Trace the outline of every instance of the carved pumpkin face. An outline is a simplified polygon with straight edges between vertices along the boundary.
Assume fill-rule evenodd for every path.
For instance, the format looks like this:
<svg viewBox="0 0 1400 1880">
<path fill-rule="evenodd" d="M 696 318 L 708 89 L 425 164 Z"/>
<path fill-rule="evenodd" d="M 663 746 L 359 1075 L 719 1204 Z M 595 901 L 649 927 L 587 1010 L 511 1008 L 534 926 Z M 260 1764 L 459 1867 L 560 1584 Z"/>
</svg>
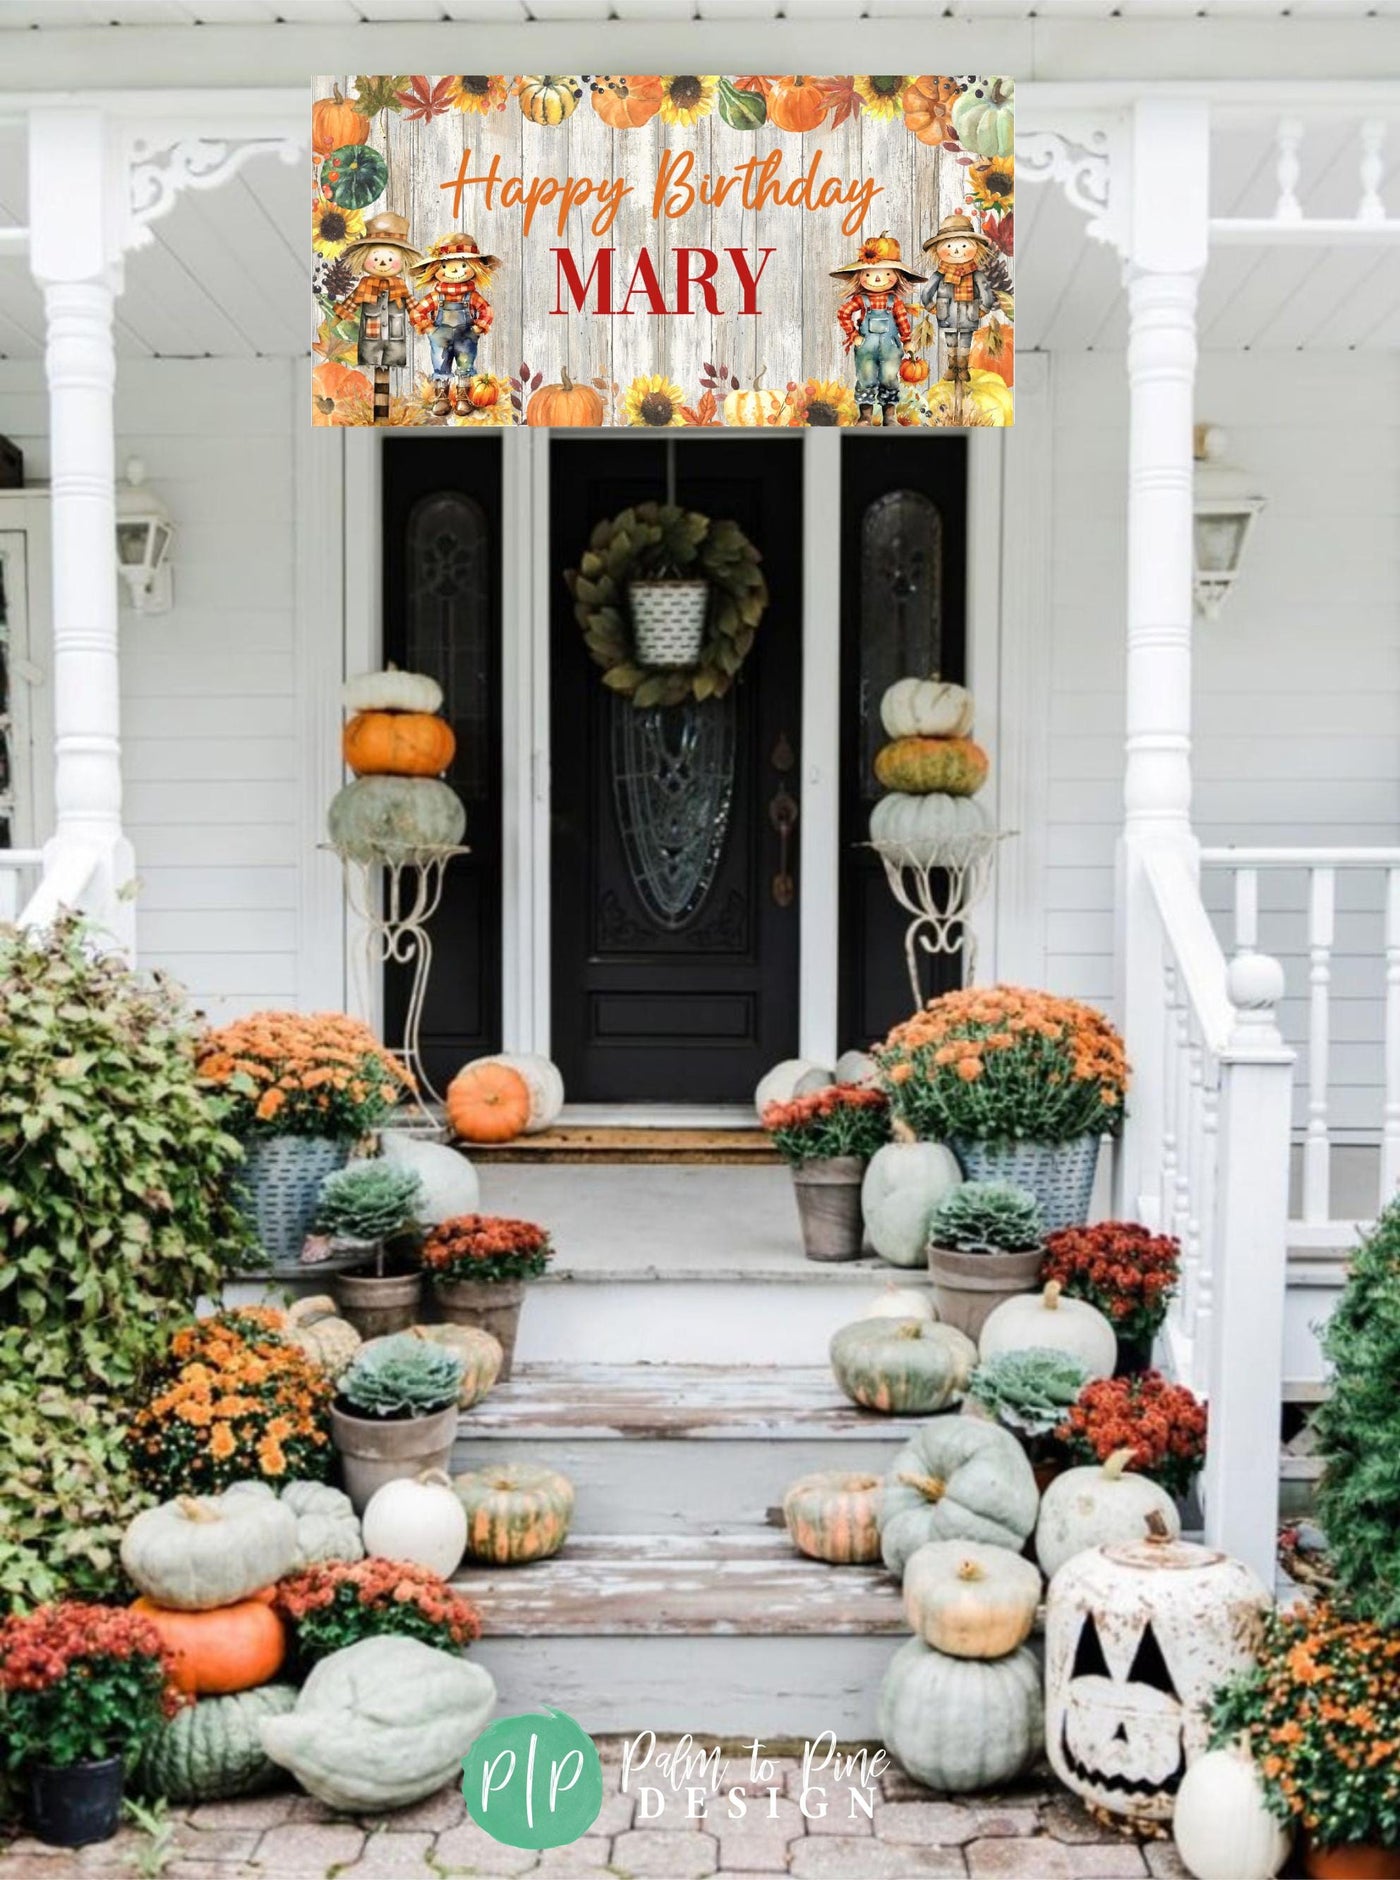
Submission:
<svg viewBox="0 0 1400 1880">
<path fill-rule="evenodd" d="M 1136 1806 L 1174 1796 L 1186 1771 L 1183 1705 L 1150 1618 L 1130 1644 L 1130 1660 L 1116 1670 L 1110 1664 L 1093 1610 L 1083 1617 L 1065 1696 L 1059 1748 L 1080 1793 L 1117 1813 L 1136 1812 Z"/>
</svg>

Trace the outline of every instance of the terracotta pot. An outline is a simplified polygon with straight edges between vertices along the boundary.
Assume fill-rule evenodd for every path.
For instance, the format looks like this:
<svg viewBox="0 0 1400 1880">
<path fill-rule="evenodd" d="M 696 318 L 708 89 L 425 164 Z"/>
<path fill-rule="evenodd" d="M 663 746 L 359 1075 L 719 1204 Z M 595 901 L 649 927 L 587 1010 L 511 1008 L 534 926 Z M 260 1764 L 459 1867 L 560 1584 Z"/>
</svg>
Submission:
<svg viewBox="0 0 1400 1880">
<path fill-rule="evenodd" d="M 1036 1290 L 1043 1257 L 1041 1249 L 1015 1253 L 972 1254 L 930 1246 L 927 1257 L 939 1318 L 977 1341 L 989 1313 L 1006 1298 Z"/>
<path fill-rule="evenodd" d="M 387 1481 L 415 1478 L 426 1470 L 447 1470 L 459 1421 L 459 1406 L 455 1402 L 425 1416 L 397 1419 L 365 1418 L 333 1403 L 330 1411 L 332 1437 L 340 1456 L 344 1486 L 357 1514 L 362 1512 L 375 1491 Z"/>
<path fill-rule="evenodd" d="M 795 1164 L 791 1170 L 806 1258 L 813 1261 L 836 1262 L 858 1259 L 862 1253 L 863 1235 L 861 1185 L 866 1165 L 861 1157 L 836 1157 Z"/>
<path fill-rule="evenodd" d="M 1400 1880 L 1400 1847 L 1361 1844 L 1321 1847 L 1305 1837 L 1303 1844 L 1303 1871 L 1314 1880 Z"/>
<path fill-rule="evenodd" d="M 510 1379 L 525 1287 L 524 1279 L 500 1282 L 464 1281 L 440 1281 L 434 1288 L 443 1319 L 449 1323 L 471 1326 L 489 1332 L 501 1344 L 503 1359 L 497 1382 Z"/>
<path fill-rule="evenodd" d="M 417 1322 L 420 1315 L 422 1274 L 415 1272 L 382 1276 L 359 1273 L 336 1273 L 331 1280 L 332 1290 L 342 1316 L 348 1320 L 365 1340 L 405 1330 Z"/>
</svg>

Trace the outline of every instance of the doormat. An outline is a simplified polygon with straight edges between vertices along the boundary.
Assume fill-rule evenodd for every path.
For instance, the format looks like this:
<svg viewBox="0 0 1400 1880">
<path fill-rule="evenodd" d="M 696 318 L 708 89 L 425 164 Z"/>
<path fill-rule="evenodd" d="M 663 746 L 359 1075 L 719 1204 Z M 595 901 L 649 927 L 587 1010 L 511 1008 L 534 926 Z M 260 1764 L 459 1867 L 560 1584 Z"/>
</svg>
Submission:
<svg viewBox="0 0 1400 1880">
<path fill-rule="evenodd" d="M 639 1164 L 712 1164 L 764 1166 L 780 1162 L 770 1139 L 760 1128 L 729 1128 L 641 1127 L 598 1125 L 569 1125 L 523 1136 L 508 1144 L 493 1146 L 471 1145 L 472 1163 Z"/>
<path fill-rule="evenodd" d="M 316 425 L 739 428 L 862 426 L 909 430 L 1010 425 L 1014 371 L 1014 81 L 1003 76 L 512 76 L 345 75 L 316 80 L 313 110 L 313 421 Z"/>
</svg>

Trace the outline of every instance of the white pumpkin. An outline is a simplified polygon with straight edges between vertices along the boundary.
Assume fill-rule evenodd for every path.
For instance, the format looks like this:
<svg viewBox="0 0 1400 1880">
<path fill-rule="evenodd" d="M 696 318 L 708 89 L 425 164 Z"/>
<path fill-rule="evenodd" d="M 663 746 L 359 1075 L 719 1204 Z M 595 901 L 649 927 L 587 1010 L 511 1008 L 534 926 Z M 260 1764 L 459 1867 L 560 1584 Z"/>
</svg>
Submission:
<svg viewBox="0 0 1400 1880">
<path fill-rule="evenodd" d="M 1090 1303 L 1064 1296 L 1058 1283 L 1052 1281 L 1039 1293 L 1019 1295 L 1005 1300 L 988 1316 L 979 1339 L 979 1354 L 984 1360 L 999 1353 L 1036 1348 L 1051 1348 L 1077 1359 L 1092 1380 L 1112 1377 L 1117 1366 L 1117 1338 L 1110 1320 Z"/>
<path fill-rule="evenodd" d="M 311 1481 L 293 1481 L 280 1491 L 280 1500 L 295 1516 L 297 1524 L 297 1552 L 293 1568 L 299 1571 L 311 1565 L 327 1561 L 358 1561 L 364 1557 L 365 1551 L 359 1520 L 347 1495 L 330 1485 Z"/>
<path fill-rule="evenodd" d="M 835 1080 L 837 1084 L 850 1087 L 876 1087 L 879 1079 L 879 1069 L 873 1057 L 868 1053 L 857 1050 L 849 1050 L 839 1057 L 835 1066 Z"/>
<path fill-rule="evenodd" d="M 414 1562 L 447 1579 L 459 1566 L 466 1551 L 468 1526 L 466 1513 L 448 1477 L 442 1470 L 431 1470 L 413 1478 L 386 1482 L 372 1494 L 362 1517 L 363 1540 L 368 1554 Z"/>
<path fill-rule="evenodd" d="M 1124 1448 L 1100 1463 L 1068 1470 L 1053 1479 L 1043 1493 L 1035 1536 L 1035 1553 L 1047 1580 L 1068 1560 L 1089 1547 L 1134 1542 L 1146 1532 L 1149 1515 L 1158 1515 L 1172 1539 L 1180 1535 L 1180 1519 L 1175 1503 L 1165 1490 L 1146 1476 L 1126 1470 L 1133 1450 Z"/>
<path fill-rule="evenodd" d="M 862 1204 L 868 1237 L 879 1255 L 895 1266 L 916 1267 L 924 1264 L 931 1217 L 938 1205 L 962 1183 L 961 1170 L 951 1150 L 940 1144 L 923 1142 L 893 1142 L 880 1148 L 870 1162 L 862 1184 Z"/>
<path fill-rule="evenodd" d="M 786 1103 L 801 1095 L 811 1094 L 835 1082 L 832 1071 L 806 1059 L 783 1060 L 767 1072 L 757 1086 L 754 1100 L 756 1113 L 760 1116 L 771 1103 Z"/>
<path fill-rule="evenodd" d="M 1180 1859 L 1195 1880 L 1273 1880 L 1285 1862 L 1291 1846 L 1291 1835 L 1267 1807 L 1254 1763 L 1241 1747 L 1211 1749 L 1196 1758 L 1188 1768 L 1177 1794 L 1173 1817 L 1173 1834 Z"/>
<path fill-rule="evenodd" d="M 890 1283 L 876 1296 L 861 1314 L 861 1318 L 882 1318 L 935 1320 L 938 1316 L 931 1293 L 928 1289 L 900 1288 Z"/>
<path fill-rule="evenodd" d="M 385 670 L 362 674 L 346 680 L 342 688 L 342 702 L 346 710 L 355 713 L 370 711 L 396 711 L 433 714 L 440 712 L 443 701 L 442 688 L 436 680 L 426 675 L 402 671 L 391 666 Z"/>
<path fill-rule="evenodd" d="M 973 726 L 973 700 L 970 693 L 960 685 L 934 678 L 905 678 L 895 682 L 884 693 L 881 703 L 881 721 L 890 739 L 912 736 L 955 738 L 968 736 Z"/>
<path fill-rule="evenodd" d="M 990 831 L 994 825 L 991 810 L 981 798 L 974 796 L 955 797 L 939 792 L 921 795 L 892 792 L 879 799 L 871 812 L 869 826 L 871 841 L 897 844 L 907 849 L 913 861 L 927 863 L 961 839 Z"/>
<path fill-rule="evenodd" d="M 499 1064 L 515 1070 L 525 1081 L 530 1097 L 530 1115 L 525 1127 L 525 1134 L 538 1133 L 549 1128 L 557 1120 L 564 1105 L 564 1086 L 562 1076 L 556 1065 L 548 1058 L 537 1054 L 497 1055 L 476 1060 L 475 1064 Z"/>
<path fill-rule="evenodd" d="M 937 1650 L 958 1658 L 1001 1659 L 1024 1644 L 1033 1628 L 1041 1590 L 1041 1576 L 1033 1564 L 1006 1547 L 960 1540 L 929 1542 L 916 1550 L 905 1566 L 903 1589 L 904 1612 L 914 1633 Z"/>
<path fill-rule="evenodd" d="M 423 1199 L 416 1210 L 418 1219 L 428 1227 L 480 1210 L 480 1186 L 478 1176 L 470 1161 L 456 1149 L 417 1137 L 406 1131 L 383 1131 L 380 1137 L 380 1158 L 411 1170 L 418 1175 Z"/>
</svg>

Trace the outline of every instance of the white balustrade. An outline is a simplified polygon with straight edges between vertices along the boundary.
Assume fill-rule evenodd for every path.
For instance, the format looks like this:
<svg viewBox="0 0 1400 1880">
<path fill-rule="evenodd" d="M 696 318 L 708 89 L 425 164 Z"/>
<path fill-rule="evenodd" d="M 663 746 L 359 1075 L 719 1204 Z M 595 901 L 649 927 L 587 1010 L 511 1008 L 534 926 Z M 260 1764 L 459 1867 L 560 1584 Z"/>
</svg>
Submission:
<svg viewBox="0 0 1400 1880">
<path fill-rule="evenodd" d="M 1400 239 L 1400 218 L 1389 214 L 1381 192 L 1386 175 L 1386 145 L 1390 126 L 1384 113 L 1395 119 L 1394 97 L 1373 90 L 1361 92 L 1350 107 L 1356 114 L 1338 130 L 1335 99 L 1325 106 L 1325 134 L 1312 139 L 1317 151 L 1332 152 L 1349 132 L 1356 142 L 1358 194 L 1354 214 L 1325 215 L 1307 207 L 1304 171 L 1304 140 L 1308 124 L 1324 117 L 1324 111 L 1299 103 L 1273 125 L 1273 166 L 1276 194 L 1271 215 L 1220 215 L 1211 217 L 1211 243 L 1304 244 L 1368 243 Z M 1219 119 L 1232 121 L 1259 117 L 1258 109 L 1220 110 Z"/>
<path fill-rule="evenodd" d="M 42 850 L 28 849 L 0 848 L 0 922 L 15 922 L 19 917 L 20 911 L 29 898 L 43 866 Z"/>
</svg>

